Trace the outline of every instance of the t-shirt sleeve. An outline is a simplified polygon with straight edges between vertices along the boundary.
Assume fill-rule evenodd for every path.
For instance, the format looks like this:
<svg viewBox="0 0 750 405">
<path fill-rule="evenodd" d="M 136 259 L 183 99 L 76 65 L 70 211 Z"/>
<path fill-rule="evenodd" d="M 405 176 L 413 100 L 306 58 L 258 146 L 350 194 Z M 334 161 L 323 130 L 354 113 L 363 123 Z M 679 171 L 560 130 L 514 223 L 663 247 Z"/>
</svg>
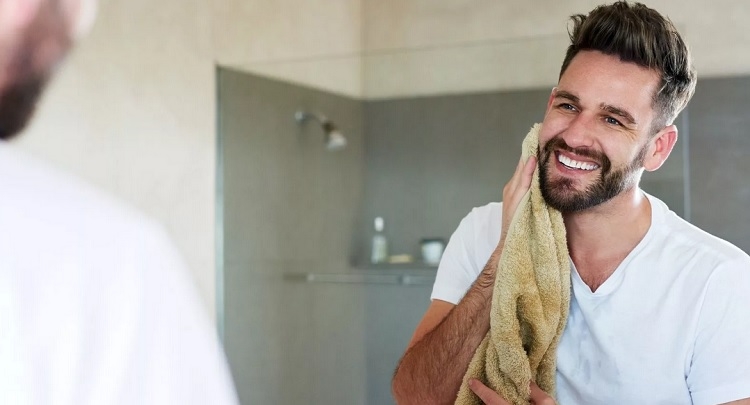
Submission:
<svg viewBox="0 0 750 405">
<path fill-rule="evenodd" d="M 687 381 L 694 405 L 713 405 L 733 401 L 750 397 L 750 258 L 744 257 L 717 268 L 709 280 L 696 331 L 695 344 Z"/>
<path fill-rule="evenodd" d="M 488 206 L 475 208 L 460 222 L 458 227 L 451 237 L 439 265 L 431 297 L 432 301 L 436 299 L 458 304 L 482 270 L 491 253 L 491 246 L 496 245 L 499 238 L 499 229 L 500 225 L 499 214 L 501 207 L 500 203 Z"/>
</svg>

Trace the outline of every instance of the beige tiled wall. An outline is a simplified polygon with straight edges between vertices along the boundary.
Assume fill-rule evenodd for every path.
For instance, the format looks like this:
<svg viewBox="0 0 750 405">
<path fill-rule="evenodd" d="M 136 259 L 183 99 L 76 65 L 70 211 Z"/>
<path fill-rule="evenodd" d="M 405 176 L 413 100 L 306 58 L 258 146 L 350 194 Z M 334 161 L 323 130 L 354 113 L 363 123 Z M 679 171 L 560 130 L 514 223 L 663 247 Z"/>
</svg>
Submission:
<svg viewBox="0 0 750 405">
<path fill-rule="evenodd" d="M 362 47 L 362 0 L 284 0 L 272 1 L 250 0 L 224 0 L 213 2 L 213 32 L 216 60 L 222 65 L 274 78 L 311 86 L 350 96 L 360 96 L 362 83 L 360 55 Z"/>
<path fill-rule="evenodd" d="M 482 90 L 503 90 L 554 85 L 564 51 L 567 19 L 571 14 L 587 12 L 604 1 L 598 0 L 547 1 L 441 0 L 365 0 L 363 7 L 363 51 L 365 55 L 363 93 L 366 98 L 385 98 L 424 94 L 448 94 Z M 750 74 L 750 33 L 743 22 L 750 18 L 750 7 L 746 3 L 729 0 L 718 0 L 710 4 L 697 0 L 643 0 L 646 4 L 669 16 L 685 36 L 691 47 L 699 74 L 705 77 Z"/>
<path fill-rule="evenodd" d="M 556 35 L 564 33 L 565 21 L 571 12 L 587 10 L 601 2 L 597 0 L 577 0 L 561 2 L 549 1 L 539 1 L 453 0 L 411 0 L 407 1 L 391 0 L 366 0 L 364 6 L 365 19 L 364 46 L 365 51 L 406 48 L 438 47 L 470 43 Z"/>
<path fill-rule="evenodd" d="M 513 90 L 545 87 L 553 85 L 559 71 L 559 64 L 563 57 L 568 38 L 563 35 L 517 40 L 474 43 L 466 45 L 421 48 L 413 51 L 380 51 L 371 53 L 364 58 L 363 92 L 368 99 L 385 99 L 404 97 L 482 92 L 494 90 Z M 518 63 L 534 59 L 535 63 Z"/>
</svg>

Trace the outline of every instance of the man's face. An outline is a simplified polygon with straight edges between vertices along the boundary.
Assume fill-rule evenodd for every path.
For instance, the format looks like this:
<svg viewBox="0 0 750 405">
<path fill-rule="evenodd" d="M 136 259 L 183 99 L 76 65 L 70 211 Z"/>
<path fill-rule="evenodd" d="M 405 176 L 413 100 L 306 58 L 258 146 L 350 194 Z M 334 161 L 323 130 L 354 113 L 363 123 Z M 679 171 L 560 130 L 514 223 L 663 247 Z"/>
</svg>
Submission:
<svg viewBox="0 0 750 405">
<path fill-rule="evenodd" d="M 551 206 L 565 213 L 581 211 L 599 205 L 636 186 L 643 170 L 643 165 L 651 140 L 648 132 L 655 117 L 652 99 L 659 81 L 658 73 L 630 63 L 621 62 L 617 57 L 605 55 L 595 51 L 582 51 L 573 59 L 550 98 L 540 137 L 540 184 L 545 201 Z"/>
<path fill-rule="evenodd" d="M 83 0 L 39 0 L 37 5 L 35 0 L 0 0 L 0 8 L 6 15 L 0 21 L 0 32 L 5 38 L 0 44 L 0 139 L 8 139 L 21 131 L 29 121 L 44 87 L 55 68 L 72 46 L 73 36 L 82 30 L 82 14 L 92 10 Z"/>
</svg>

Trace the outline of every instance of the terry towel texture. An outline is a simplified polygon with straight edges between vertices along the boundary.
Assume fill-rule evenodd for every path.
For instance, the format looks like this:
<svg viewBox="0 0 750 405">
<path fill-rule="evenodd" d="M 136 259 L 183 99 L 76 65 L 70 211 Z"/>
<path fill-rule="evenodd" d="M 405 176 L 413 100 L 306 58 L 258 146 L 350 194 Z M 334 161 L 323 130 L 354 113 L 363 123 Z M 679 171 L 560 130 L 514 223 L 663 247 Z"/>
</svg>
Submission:
<svg viewBox="0 0 750 405">
<path fill-rule="evenodd" d="M 568 316 L 570 296 L 570 266 L 564 225 L 561 213 L 546 204 L 541 195 L 538 168 L 534 172 L 531 187 L 522 200 L 510 224 L 503 250 L 498 266 L 491 304 L 490 330 L 476 351 L 466 373 L 456 401 L 456 405 L 483 404 L 467 385 L 469 378 L 476 378 L 497 392 L 513 405 L 529 404 L 530 381 L 535 381 L 542 390 L 554 396 L 556 365 L 556 350 Z M 524 160 L 538 154 L 538 135 L 541 125 L 536 123 L 523 142 L 522 153 Z"/>
</svg>

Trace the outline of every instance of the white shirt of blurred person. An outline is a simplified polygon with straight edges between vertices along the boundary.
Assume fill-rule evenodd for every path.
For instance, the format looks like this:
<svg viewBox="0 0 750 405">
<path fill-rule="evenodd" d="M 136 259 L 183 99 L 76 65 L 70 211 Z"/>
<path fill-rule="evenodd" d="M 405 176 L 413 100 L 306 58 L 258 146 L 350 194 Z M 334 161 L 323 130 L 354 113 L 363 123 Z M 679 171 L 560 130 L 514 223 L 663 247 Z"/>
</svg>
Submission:
<svg viewBox="0 0 750 405">
<path fill-rule="evenodd" d="M 191 283 L 187 281 L 187 269 L 163 231 L 144 217 L 71 177 L 44 166 L 4 142 L 0 144 L 0 322 L 0 404 L 237 404 L 226 362 L 212 326 Z M 86 0 L 0 0 L 0 137 L 7 140 L 22 130 L 31 116 L 37 100 L 55 67 L 93 20 L 95 2 Z"/>
</svg>

